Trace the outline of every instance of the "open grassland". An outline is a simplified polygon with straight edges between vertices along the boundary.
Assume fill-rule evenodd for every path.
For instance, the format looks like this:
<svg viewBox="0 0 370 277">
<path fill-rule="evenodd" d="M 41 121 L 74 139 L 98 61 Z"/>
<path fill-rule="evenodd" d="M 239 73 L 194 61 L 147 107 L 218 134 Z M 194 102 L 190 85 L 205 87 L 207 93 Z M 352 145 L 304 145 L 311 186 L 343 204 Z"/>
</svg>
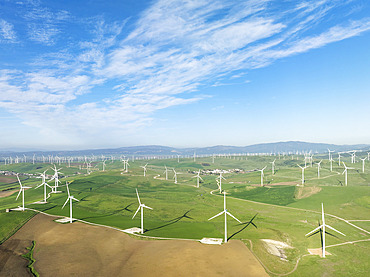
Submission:
<svg viewBox="0 0 370 277">
<path fill-rule="evenodd" d="M 73 203 L 73 217 L 90 222 L 125 229 L 133 227 L 140 227 L 140 216 L 132 217 L 138 206 L 135 188 L 139 190 L 141 202 L 154 209 L 144 211 L 145 236 L 194 239 L 198 240 L 204 237 L 222 238 L 224 230 L 223 215 L 208 222 L 209 218 L 223 210 L 223 199 L 217 189 L 216 178 L 218 174 L 201 174 L 203 180 L 197 189 L 195 174 L 198 170 L 226 169 L 240 169 L 245 173 L 231 173 L 223 174 L 222 188 L 228 193 L 227 208 L 233 215 L 243 222 L 247 222 L 256 214 L 255 223 L 258 229 L 250 225 L 246 228 L 228 217 L 228 236 L 240 240 L 255 253 L 270 275 L 290 273 L 294 276 L 365 276 L 370 268 L 367 254 L 370 249 L 369 234 L 370 224 L 366 221 L 353 221 L 352 223 L 366 231 L 359 229 L 343 220 L 369 220 L 370 202 L 370 169 L 367 167 L 364 174 L 360 163 L 351 164 L 355 169 L 348 172 L 348 186 L 344 186 L 343 168 L 334 162 L 332 172 L 328 160 L 323 160 L 319 179 L 317 175 L 317 164 L 305 169 L 305 185 L 301 186 L 301 170 L 296 164 L 304 165 L 300 156 L 297 161 L 296 156 L 276 159 L 274 176 L 271 170 L 272 157 L 255 157 L 216 158 L 212 163 L 212 157 L 192 159 L 142 160 L 131 162 L 128 174 L 122 171 L 123 163 L 117 161 L 107 162 L 106 171 L 98 170 L 101 163 L 97 163 L 89 176 L 75 164 L 73 168 L 61 167 L 67 178 L 63 178 L 59 194 L 51 194 L 47 204 L 31 204 L 36 201 L 42 199 L 43 188 L 26 190 L 26 207 L 55 215 L 69 216 L 68 205 L 61 209 L 67 198 L 65 180 L 72 182 L 70 186 L 71 194 L 81 201 Z M 330 246 L 355 241 L 361 241 L 354 244 L 350 244 L 328 247 L 327 251 L 332 254 L 323 259 L 316 256 L 308 256 L 307 248 L 320 248 L 320 233 L 306 239 L 305 234 L 318 226 L 318 222 L 321 218 L 321 203 L 324 203 L 327 224 L 345 233 L 345 237 L 333 232 L 326 237 L 326 244 Z M 285 250 L 285 260 L 270 254 L 261 239 L 270 239 L 285 242 L 294 248 Z M 52 174 L 49 165 L 22 165 L 10 165 L 16 173 L 26 169 L 30 172 L 38 172 L 49 167 L 48 174 Z M 0 209 L 11 208 L 21 204 L 21 200 L 15 201 L 16 194 L 6 197 L 0 198 Z M 178 184 L 174 184 L 174 173 L 170 170 L 165 181 L 164 166 L 175 169 L 178 174 Z M 34 187 L 40 183 L 40 179 L 25 179 L 26 184 Z M 262 187 L 260 172 L 255 170 L 267 166 Z M 142 166 L 148 163 L 146 176 L 144 178 Z M 9 215 L 24 214 L 20 212 L 13 212 Z M 343 159 L 349 165 L 349 160 Z"/>
</svg>

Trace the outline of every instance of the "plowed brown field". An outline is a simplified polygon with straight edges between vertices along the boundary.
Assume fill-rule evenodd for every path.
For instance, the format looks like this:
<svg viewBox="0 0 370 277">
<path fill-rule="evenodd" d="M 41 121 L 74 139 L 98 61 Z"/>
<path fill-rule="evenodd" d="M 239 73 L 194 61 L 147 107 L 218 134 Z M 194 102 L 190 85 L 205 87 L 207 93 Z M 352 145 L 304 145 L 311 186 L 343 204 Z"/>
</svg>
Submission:
<svg viewBox="0 0 370 277">
<path fill-rule="evenodd" d="M 121 232 L 103 227 L 92 226 L 77 222 L 70 224 L 61 224 L 53 222 L 53 218 L 45 215 L 39 214 L 32 219 L 0 247 L 0 276 L 26 276 L 23 270 L 26 263 L 21 264 L 22 258 L 15 259 L 17 254 L 24 253 L 24 247 L 30 246 L 32 240 L 36 241 L 34 256 L 36 260 L 35 269 L 43 276 L 239 276 L 268 276 L 262 267 L 243 243 L 235 240 L 223 245 L 204 245 L 198 242 L 184 241 L 136 240 Z M 8 253 L 8 259 L 3 255 Z"/>
</svg>

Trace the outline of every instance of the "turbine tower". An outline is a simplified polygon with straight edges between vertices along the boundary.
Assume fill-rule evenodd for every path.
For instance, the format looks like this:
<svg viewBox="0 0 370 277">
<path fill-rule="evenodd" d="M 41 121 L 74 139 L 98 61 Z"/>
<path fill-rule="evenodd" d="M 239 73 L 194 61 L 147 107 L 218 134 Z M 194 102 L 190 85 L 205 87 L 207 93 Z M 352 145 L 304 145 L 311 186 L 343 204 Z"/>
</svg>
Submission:
<svg viewBox="0 0 370 277">
<path fill-rule="evenodd" d="M 144 172 L 144 178 L 146 175 L 147 168 L 146 170 L 146 168 L 148 164 L 149 163 L 145 164 L 145 166 L 140 166 L 143 168 Z"/>
<path fill-rule="evenodd" d="M 223 214 L 224 214 L 225 231 L 224 236 L 224 241 L 226 244 L 227 240 L 227 215 L 231 216 L 234 219 L 240 223 L 243 223 L 235 217 L 230 213 L 228 211 L 226 207 L 226 193 L 227 192 L 223 191 L 224 197 L 224 210 L 216 215 L 208 219 L 208 220 L 212 220 L 212 219 L 217 217 Z"/>
<path fill-rule="evenodd" d="M 143 208 L 145 208 L 153 210 L 152 208 L 145 205 L 146 204 L 141 203 L 140 199 L 137 188 L 136 190 L 137 198 L 138 198 L 139 206 L 134 215 L 132 218 L 133 219 L 135 217 L 139 210 L 140 210 L 141 216 L 141 234 L 143 234 L 144 230 L 144 223 L 143 218 L 144 214 L 143 212 Z"/>
<path fill-rule="evenodd" d="M 220 174 L 216 179 L 217 182 L 218 184 L 220 194 L 222 190 L 222 179 L 227 180 L 222 176 L 222 172 L 220 172 Z"/>
<path fill-rule="evenodd" d="M 273 162 L 269 162 L 272 164 L 272 175 L 274 175 L 275 171 L 274 172 L 275 167 L 275 163 L 276 159 L 275 158 Z"/>
<path fill-rule="evenodd" d="M 165 175 L 165 179 L 168 180 L 168 169 L 165 165 L 165 172 L 164 170 Z"/>
<path fill-rule="evenodd" d="M 264 169 L 265 170 L 266 169 L 266 165 L 264 168 L 260 169 L 257 170 L 261 172 L 261 186 L 263 186 Z"/>
<path fill-rule="evenodd" d="M 329 159 L 328 157 L 329 162 L 332 158 L 331 152 L 335 152 L 335 150 L 332 150 L 328 149 Z"/>
<path fill-rule="evenodd" d="M 54 168 L 50 168 L 53 170 L 54 170 L 54 174 L 50 180 L 48 181 L 50 181 L 54 180 L 55 182 L 54 181 L 54 186 L 52 190 L 52 193 L 57 193 L 61 191 L 57 191 L 57 189 L 59 185 L 60 181 L 59 180 L 59 174 L 62 173 L 58 171 L 62 168 L 58 169 L 56 167 L 54 163 Z"/>
<path fill-rule="evenodd" d="M 322 160 L 319 161 L 321 162 L 316 163 L 318 166 L 318 180 L 320 177 L 320 172 L 321 164 Z"/>
<path fill-rule="evenodd" d="M 362 163 L 362 173 L 364 173 L 365 169 L 365 160 L 368 158 L 366 157 L 362 159 L 361 157 Z"/>
<path fill-rule="evenodd" d="M 342 174 L 345 174 L 345 186 L 347 186 L 348 182 L 348 176 L 347 178 L 348 169 L 355 169 L 353 168 L 347 167 L 344 162 L 342 162 L 345 168 Z"/>
<path fill-rule="evenodd" d="M 69 200 L 70 204 L 70 222 L 71 224 L 73 220 L 72 213 L 72 202 L 73 200 L 78 201 L 79 201 L 79 200 L 70 195 L 69 187 L 68 186 L 68 182 L 66 182 L 67 191 L 68 193 L 68 197 L 63 206 L 62 205 L 62 209 L 63 209 Z"/>
<path fill-rule="evenodd" d="M 46 171 L 48 170 L 45 170 L 41 175 L 42 179 L 42 183 L 34 188 L 36 189 L 44 185 L 44 203 L 48 202 L 47 201 L 46 186 L 47 186 L 52 189 L 53 189 L 46 181 Z"/>
<path fill-rule="evenodd" d="M 200 168 L 196 176 L 191 177 L 193 178 L 197 178 L 197 188 L 199 188 L 199 184 L 201 179 L 203 182 L 203 180 L 200 175 Z"/>
<path fill-rule="evenodd" d="M 344 236 L 347 236 L 329 225 L 325 224 L 324 212 L 323 203 L 322 204 L 322 224 L 318 227 L 313 230 L 305 235 L 306 236 L 311 236 L 309 235 L 316 233 L 314 232 L 319 232 L 320 228 L 322 231 L 322 257 L 325 258 L 325 233 L 327 233 L 325 229 L 326 229 L 326 227 L 330 229 L 335 231 Z"/>
<path fill-rule="evenodd" d="M 303 167 L 298 164 L 299 168 L 300 167 L 302 171 L 302 176 L 301 181 L 302 179 L 302 185 L 303 185 L 305 181 L 304 176 L 304 171 L 306 167 L 307 166 Z"/>
<path fill-rule="evenodd" d="M 174 173 L 174 181 L 175 179 L 174 183 L 177 184 L 177 175 L 178 173 L 174 170 L 176 169 L 173 169 Z"/>
<path fill-rule="evenodd" d="M 25 209 L 24 190 L 27 189 L 31 188 L 32 187 L 22 186 L 21 182 L 19 178 L 19 174 L 18 173 L 16 174 L 20 187 L 20 189 L 18 195 L 17 194 L 16 200 L 18 199 L 21 193 L 22 193 L 22 206 L 21 210 L 24 211 Z"/>
</svg>

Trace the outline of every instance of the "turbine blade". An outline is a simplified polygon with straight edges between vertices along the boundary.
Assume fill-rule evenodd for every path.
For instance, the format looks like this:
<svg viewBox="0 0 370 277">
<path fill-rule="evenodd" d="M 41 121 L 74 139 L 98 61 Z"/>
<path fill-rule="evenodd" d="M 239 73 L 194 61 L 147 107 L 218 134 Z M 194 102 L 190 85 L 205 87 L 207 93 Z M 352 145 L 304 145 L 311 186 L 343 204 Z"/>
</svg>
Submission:
<svg viewBox="0 0 370 277">
<path fill-rule="evenodd" d="M 305 235 L 306 236 L 308 236 L 318 230 L 322 228 L 323 225 L 320 225 L 320 226 L 316 228 L 310 232 Z"/>
<path fill-rule="evenodd" d="M 35 189 L 39 188 L 40 186 L 44 185 L 42 182 L 41 184 L 35 187 Z"/>
<path fill-rule="evenodd" d="M 212 219 L 217 217 L 223 214 L 225 211 L 223 211 L 214 216 L 208 219 L 208 220 L 212 220 Z"/>
<path fill-rule="evenodd" d="M 240 223 L 241 223 L 241 221 L 231 214 L 232 213 L 226 212 L 228 216 L 229 215 L 230 216 Z"/>
<path fill-rule="evenodd" d="M 64 208 L 70 198 L 68 197 L 63 206 L 62 205 L 62 210 Z"/>
<path fill-rule="evenodd" d="M 330 229 L 333 229 L 331 230 L 335 231 L 344 236 L 346 236 L 346 235 L 339 231 L 329 225 L 324 225 Z"/>
<path fill-rule="evenodd" d="M 22 187 L 19 191 L 18 196 L 17 194 L 16 201 L 18 199 L 22 191 Z"/>
<path fill-rule="evenodd" d="M 133 219 L 136 215 L 140 209 L 141 205 L 140 207 L 140 204 L 134 215 L 132 218 Z"/>
<path fill-rule="evenodd" d="M 142 206 L 145 208 L 153 210 L 154 209 L 143 204 Z"/>
<path fill-rule="evenodd" d="M 140 206 L 141 204 L 140 197 L 139 196 L 137 188 L 136 187 L 136 192 L 139 204 Z"/>
<path fill-rule="evenodd" d="M 68 195 L 70 198 L 70 193 L 68 183 L 67 181 L 66 184 Z"/>
<path fill-rule="evenodd" d="M 80 201 L 72 196 L 71 199 L 75 200 L 76 201 Z"/>
</svg>

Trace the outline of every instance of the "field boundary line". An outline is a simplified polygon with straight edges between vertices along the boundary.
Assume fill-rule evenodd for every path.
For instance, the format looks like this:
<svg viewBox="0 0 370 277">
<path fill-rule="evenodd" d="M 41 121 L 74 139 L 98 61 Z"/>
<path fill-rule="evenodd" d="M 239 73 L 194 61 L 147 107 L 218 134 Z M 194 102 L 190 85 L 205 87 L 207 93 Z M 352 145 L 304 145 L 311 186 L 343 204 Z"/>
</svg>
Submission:
<svg viewBox="0 0 370 277">
<path fill-rule="evenodd" d="M 363 239 L 365 240 L 361 240 L 346 242 L 337 244 L 326 246 L 326 248 L 331 247 L 333 247 L 340 246 L 348 244 L 352 244 L 360 242 L 363 242 L 370 241 L 370 239 Z"/>
</svg>

